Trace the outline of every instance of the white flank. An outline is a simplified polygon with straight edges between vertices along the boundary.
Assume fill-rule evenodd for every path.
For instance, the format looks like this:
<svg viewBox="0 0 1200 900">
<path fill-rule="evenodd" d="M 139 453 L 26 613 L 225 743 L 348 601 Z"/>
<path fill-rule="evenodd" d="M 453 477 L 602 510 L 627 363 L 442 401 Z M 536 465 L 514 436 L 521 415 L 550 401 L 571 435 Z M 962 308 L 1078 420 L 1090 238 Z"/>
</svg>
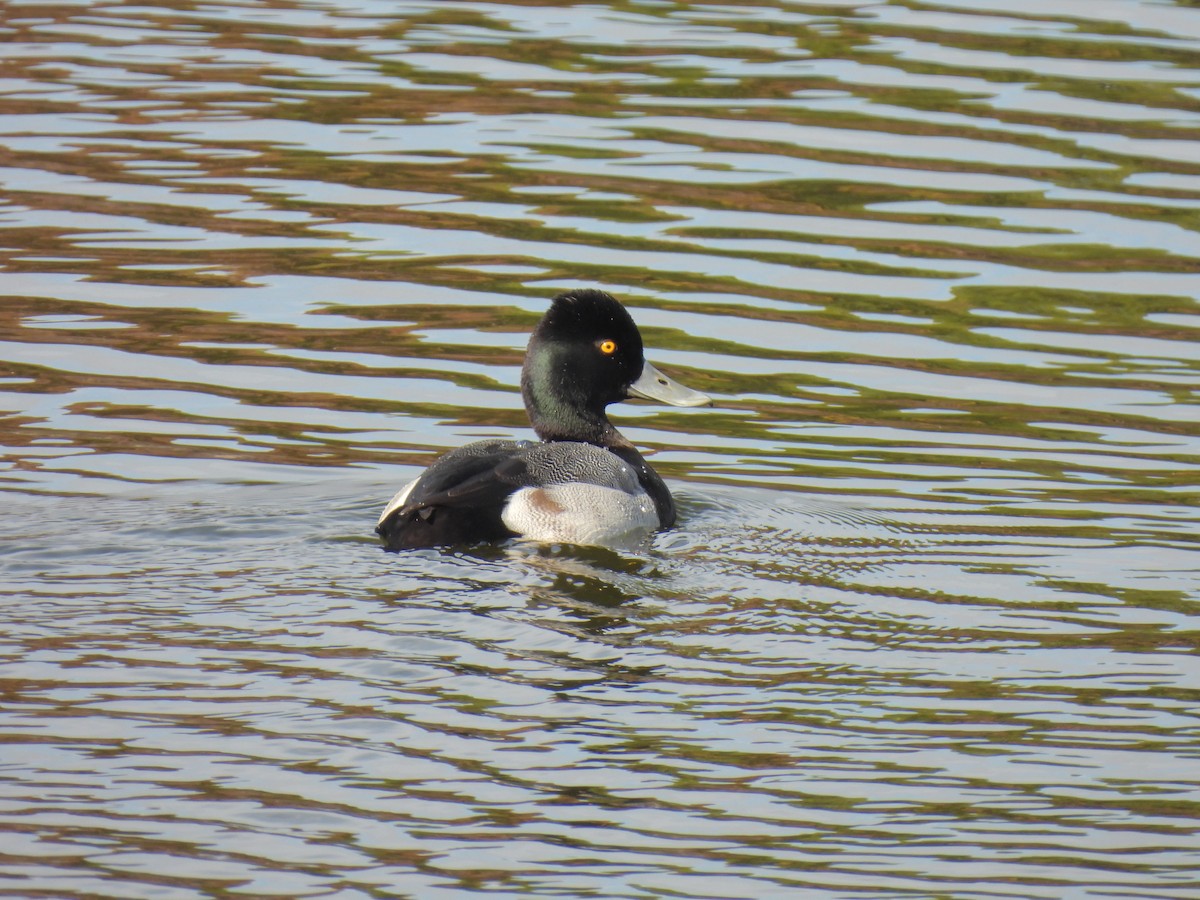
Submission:
<svg viewBox="0 0 1200 900">
<path fill-rule="evenodd" d="M 549 543 L 566 543 L 604 546 L 617 543 L 635 533 L 649 533 L 660 525 L 653 501 L 645 493 L 634 496 L 623 491 L 594 484 L 575 482 L 571 483 L 519 489 L 511 497 L 502 514 L 502 520 L 505 526 L 527 540 Z"/>
</svg>

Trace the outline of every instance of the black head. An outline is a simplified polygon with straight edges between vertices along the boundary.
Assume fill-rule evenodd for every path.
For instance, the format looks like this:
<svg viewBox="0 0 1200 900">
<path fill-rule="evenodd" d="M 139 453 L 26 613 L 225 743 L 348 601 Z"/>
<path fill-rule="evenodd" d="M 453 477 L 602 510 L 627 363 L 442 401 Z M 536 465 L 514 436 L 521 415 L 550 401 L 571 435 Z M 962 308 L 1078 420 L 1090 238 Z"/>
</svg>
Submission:
<svg viewBox="0 0 1200 900">
<path fill-rule="evenodd" d="M 606 405 L 628 398 L 630 387 L 641 375 L 644 365 L 642 337 L 629 314 L 617 300 L 604 291 L 581 288 L 558 295 L 530 338 L 522 374 L 522 393 L 535 429 L 543 439 L 599 441 L 598 429 L 611 428 L 604 414 Z"/>
</svg>

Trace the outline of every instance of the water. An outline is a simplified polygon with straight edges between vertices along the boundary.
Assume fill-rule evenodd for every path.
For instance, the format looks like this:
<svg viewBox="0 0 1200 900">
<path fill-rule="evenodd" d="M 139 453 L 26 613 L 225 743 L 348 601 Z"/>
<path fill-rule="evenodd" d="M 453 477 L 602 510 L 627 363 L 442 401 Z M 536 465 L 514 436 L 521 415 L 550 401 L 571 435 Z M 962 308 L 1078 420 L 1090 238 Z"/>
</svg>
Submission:
<svg viewBox="0 0 1200 900">
<path fill-rule="evenodd" d="M 0 364 L 4 714 L 0 715 L 0 894 L 121 898 L 402 896 L 1184 898 L 1200 894 L 1196 481 L 1200 235 L 1200 9 L 1166 2 L 702 3 L 314 2 L 6 5 L 0 84 Z M 382 503 L 438 452 L 484 436 L 531 437 L 516 387 L 525 337 L 555 292 L 601 285 L 628 303 L 660 368 L 718 401 L 712 410 L 623 405 L 613 416 L 673 485 L 681 526 L 636 552 L 521 546 L 385 555 L 370 532 Z"/>
</svg>

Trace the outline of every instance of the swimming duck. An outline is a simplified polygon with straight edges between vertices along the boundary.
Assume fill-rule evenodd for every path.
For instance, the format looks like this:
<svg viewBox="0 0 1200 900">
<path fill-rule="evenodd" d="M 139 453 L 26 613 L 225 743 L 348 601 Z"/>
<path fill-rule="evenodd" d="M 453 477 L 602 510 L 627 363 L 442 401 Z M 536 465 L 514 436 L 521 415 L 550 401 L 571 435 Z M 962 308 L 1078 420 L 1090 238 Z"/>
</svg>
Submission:
<svg viewBox="0 0 1200 900">
<path fill-rule="evenodd" d="M 538 442 L 494 439 L 475 442 L 446 453 L 394 496 L 381 513 L 376 529 L 389 551 L 494 541 L 515 537 L 541 542 L 606 545 L 673 525 L 677 514 L 668 487 L 632 444 L 608 421 L 606 406 L 635 396 L 684 407 L 710 405 L 710 398 L 673 381 L 644 360 L 642 337 L 628 312 L 613 296 L 600 290 L 580 289 L 558 295 L 530 337 L 521 374 L 521 394 Z"/>
</svg>

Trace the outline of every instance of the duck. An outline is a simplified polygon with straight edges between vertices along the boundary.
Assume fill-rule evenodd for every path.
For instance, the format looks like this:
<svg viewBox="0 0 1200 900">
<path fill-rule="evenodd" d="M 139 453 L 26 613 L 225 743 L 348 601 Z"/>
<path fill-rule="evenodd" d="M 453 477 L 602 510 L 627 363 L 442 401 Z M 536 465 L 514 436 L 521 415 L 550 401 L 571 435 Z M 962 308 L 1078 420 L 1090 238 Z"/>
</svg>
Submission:
<svg viewBox="0 0 1200 900">
<path fill-rule="evenodd" d="M 612 403 L 637 397 L 680 407 L 708 406 L 712 399 L 673 380 L 645 360 L 642 337 L 629 312 L 609 292 L 591 288 L 566 291 L 555 297 L 529 338 L 520 379 L 522 400 L 538 441 L 490 439 L 473 442 L 442 455 L 392 497 L 383 510 L 375 529 L 387 550 L 392 551 L 521 540 L 544 543 L 607 546 L 622 545 L 676 524 L 676 505 L 663 479 L 610 421 L 605 410 Z"/>
</svg>

